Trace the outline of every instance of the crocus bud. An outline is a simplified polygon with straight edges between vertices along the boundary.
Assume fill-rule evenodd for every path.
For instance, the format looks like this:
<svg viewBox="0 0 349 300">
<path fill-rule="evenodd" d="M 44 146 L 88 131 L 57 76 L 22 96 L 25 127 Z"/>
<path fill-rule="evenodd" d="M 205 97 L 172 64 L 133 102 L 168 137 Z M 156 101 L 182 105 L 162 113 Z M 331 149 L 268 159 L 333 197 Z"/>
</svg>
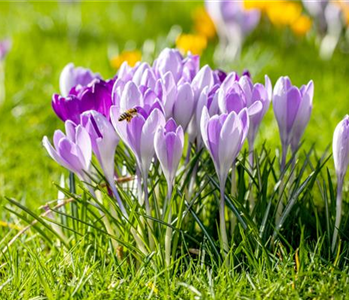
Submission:
<svg viewBox="0 0 349 300">
<path fill-rule="evenodd" d="M 242 76 L 239 81 L 240 86 L 244 92 L 246 99 L 246 104 L 249 109 L 250 120 L 250 124 L 248 138 L 250 150 L 253 150 L 253 147 L 256 136 L 262 120 L 269 108 L 272 96 L 272 88 L 270 80 L 268 76 L 265 76 L 265 86 L 259 83 L 253 84 L 250 78 L 246 76 Z M 261 109 L 256 113 L 252 113 L 252 108 L 256 106 L 259 101 L 261 105 Z"/>
<path fill-rule="evenodd" d="M 95 154 L 100 164 L 106 178 L 111 186 L 115 188 L 114 179 L 114 164 L 115 150 L 118 143 L 119 139 L 112 125 L 105 116 L 95 111 L 86 111 L 81 116 L 81 125 L 86 129 L 90 136 L 93 151 Z"/>
<path fill-rule="evenodd" d="M 195 102 L 197 101 L 202 91 L 205 87 L 208 87 L 209 91 L 214 85 L 214 77 L 213 72 L 209 66 L 205 64 L 205 66 L 201 68 L 199 72 L 196 75 L 191 84 L 192 88 L 194 92 L 194 96 Z"/>
<path fill-rule="evenodd" d="M 189 83 L 184 83 L 183 85 L 178 88 L 177 97 L 176 101 L 174 102 L 173 109 L 173 117 L 179 125 L 181 125 L 184 130 L 186 130 L 189 123 L 193 115 L 194 109 L 195 108 L 194 95 L 193 91 Z"/>
<path fill-rule="evenodd" d="M 55 131 L 53 139 L 54 147 L 51 144 L 46 136 L 43 139 L 43 145 L 51 157 L 53 159 L 59 164 L 77 175 L 81 180 L 90 181 L 86 173 L 88 173 L 90 168 L 92 152 L 92 147 L 89 135 L 85 128 L 80 125 L 76 125 L 70 121 L 65 121 L 66 136 L 62 131 L 58 130 Z"/>
<path fill-rule="evenodd" d="M 334 132 L 333 137 L 333 154 L 334 162 L 336 173 L 338 180 L 343 180 L 348 168 L 349 162 L 349 117 L 347 114 L 344 119 L 338 124 Z"/>
<path fill-rule="evenodd" d="M 281 140 L 283 148 L 286 154 L 290 144 L 293 152 L 296 150 L 299 144 L 300 140 L 309 121 L 312 109 L 312 105 L 314 89 L 313 81 L 310 81 L 307 86 L 303 86 L 299 89 L 291 84 L 291 80 L 287 77 L 280 77 L 274 88 L 273 99 L 273 107 L 275 116 L 277 120 Z"/>
<path fill-rule="evenodd" d="M 184 143 L 184 135 L 182 127 L 179 124 L 178 128 L 176 123 L 173 119 L 169 119 L 165 126 L 160 126 L 157 131 L 155 135 L 154 145 L 156 154 L 158 158 L 163 172 L 167 181 L 169 187 L 172 186 L 179 163 L 182 156 L 183 149 Z"/>
<path fill-rule="evenodd" d="M 86 86 L 90 83 L 95 79 L 101 79 L 101 77 L 98 73 L 94 73 L 90 70 L 86 68 L 80 67 L 75 67 L 73 63 L 68 63 L 63 69 L 60 75 L 60 79 L 59 81 L 61 93 L 63 97 L 68 96 L 70 92 L 71 89 L 77 85 Z"/>
<path fill-rule="evenodd" d="M 161 77 L 162 76 L 166 74 L 167 72 L 171 72 L 176 82 L 178 82 L 181 76 L 183 68 L 183 66 L 182 62 L 183 58 L 179 51 L 176 49 L 165 48 L 160 54 L 158 57 L 155 61 L 153 66 L 157 75 Z"/>
<path fill-rule="evenodd" d="M 208 110 L 205 106 L 202 113 L 200 128 L 201 126 L 201 133 L 203 141 L 211 156 L 214 163 L 217 174 L 221 184 L 225 183 L 229 170 L 241 149 L 248 132 L 249 124 L 247 109 L 245 107 L 238 115 L 233 111 L 228 114 L 215 115 L 212 117 L 209 116 Z"/>
<path fill-rule="evenodd" d="M 201 56 L 197 55 L 188 54 L 186 58 L 182 61 L 183 65 L 182 76 L 180 80 L 182 80 L 185 82 L 191 82 L 199 71 L 200 65 L 200 57 Z"/>
</svg>

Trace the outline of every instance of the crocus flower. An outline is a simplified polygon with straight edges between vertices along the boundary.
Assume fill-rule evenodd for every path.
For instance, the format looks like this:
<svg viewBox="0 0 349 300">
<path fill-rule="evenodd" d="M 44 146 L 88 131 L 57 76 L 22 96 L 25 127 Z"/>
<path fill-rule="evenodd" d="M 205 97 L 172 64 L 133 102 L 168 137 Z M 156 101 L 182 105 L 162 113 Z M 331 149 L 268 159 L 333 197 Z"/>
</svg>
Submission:
<svg viewBox="0 0 349 300">
<path fill-rule="evenodd" d="M 165 118 L 163 114 L 163 109 L 160 101 L 156 96 L 154 92 L 149 89 L 138 88 L 131 80 L 125 86 L 121 93 L 121 97 L 115 100 L 117 104 L 111 107 L 111 121 L 118 134 L 123 141 L 132 151 L 135 154 L 138 166 L 143 175 L 147 174 L 150 166 L 151 161 L 154 155 L 154 137 L 157 127 L 165 123 Z M 123 122 L 118 121 L 119 117 L 127 106 L 127 109 L 135 107 L 137 108 L 138 113 L 130 122 L 122 121 Z"/>
<path fill-rule="evenodd" d="M 63 97 L 68 96 L 72 88 L 78 85 L 82 86 L 82 87 L 86 86 L 90 83 L 95 79 L 101 79 L 100 75 L 98 73 L 94 73 L 89 69 L 81 67 L 75 67 L 73 63 L 68 63 L 63 69 L 60 75 L 60 79 L 59 81 L 61 93 Z"/>
<path fill-rule="evenodd" d="M 333 156 L 337 179 L 337 190 L 336 211 L 336 215 L 335 226 L 332 244 L 332 251 L 334 251 L 337 242 L 338 230 L 340 225 L 342 212 L 342 195 L 343 183 L 344 179 L 349 163 L 349 117 L 347 114 L 344 119 L 338 124 L 334 132 L 333 137 Z"/>
<path fill-rule="evenodd" d="M 11 40 L 7 39 L 3 40 L 1 40 L 0 43 L 0 61 L 2 61 L 5 57 L 9 51 L 11 47 Z"/>
<path fill-rule="evenodd" d="M 154 145 L 155 151 L 160 163 L 163 172 L 166 178 L 168 187 L 168 195 L 166 204 L 170 203 L 169 210 L 167 222 L 171 224 L 171 217 L 172 213 L 170 201 L 172 196 L 172 192 L 173 184 L 176 172 L 182 155 L 184 143 L 184 135 L 182 127 L 179 124 L 178 128 L 176 123 L 173 119 L 167 121 L 166 126 L 160 126 L 157 131 L 155 135 Z M 166 231 L 165 242 L 165 252 L 166 264 L 170 266 L 171 248 L 171 242 L 172 230 L 169 226 Z M 166 209 L 166 205 L 164 205 L 164 210 Z"/>
<path fill-rule="evenodd" d="M 166 178 L 168 184 L 169 190 L 173 183 L 175 176 L 182 154 L 184 143 L 184 135 L 182 127 L 179 124 L 178 128 L 176 123 L 173 119 L 167 121 L 166 126 L 160 126 L 157 131 L 155 135 L 154 145 L 156 154 L 158 158 L 163 172 Z"/>
<path fill-rule="evenodd" d="M 154 62 L 153 67 L 155 71 L 155 73 L 159 76 L 163 76 L 168 72 L 170 72 L 177 83 L 179 81 L 182 74 L 183 68 L 183 57 L 178 50 L 175 49 L 165 48 L 159 55 L 157 59 Z"/>
<path fill-rule="evenodd" d="M 227 114 L 216 115 L 212 117 L 209 116 L 208 109 L 204 106 L 201 119 L 201 133 L 203 141 L 211 156 L 214 163 L 215 169 L 219 179 L 221 198 L 219 210 L 220 214 L 220 227 L 223 244 L 223 249 L 227 252 L 229 249 L 225 223 L 225 205 L 224 194 L 225 184 L 230 167 L 235 160 L 243 144 L 248 132 L 249 126 L 249 119 L 246 107 L 238 115 L 233 111 Z"/>
<path fill-rule="evenodd" d="M 311 80 L 307 85 L 303 85 L 300 89 L 292 85 L 291 80 L 287 77 L 280 77 L 274 88 L 273 95 L 273 107 L 275 116 L 277 120 L 283 151 L 282 157 L 281 168 L 285 166 L 288 148 L 290 145 L 293 152 L 299 147 L 300 140 L 309 121 L 312 109 L 312 105 L 314 89 L 313 81 Z"/>
<path fill-rule="evenodd" d="M 126 214 L 126 212 L 115 186 L 114 175 L 114 164 L 115 150 L 118 143 L 119 139 L 112 125 L 105 116 L 95 111 L 86 111 L 81 116 L 81 124 L 87 131 L 89 133 L 92 145 L 92 149 L 96 156 L 104 173 L 105 177 L 109 184 L 114 194 L 123 213 Z"/>
<path fill-rule="evenodd" d="M 55 93 L 52 98 L 52 107 L 56 114 L 62 121 L 71 120 L 75 123 L 79 123 L 80 119 L 80 115 L 84 112 L 89 110 L 93 110 L 97 111 L 105 116 L 109 119 L 109 111 L 112 103 L 111 98 L 111 94 L 114 80 L 105 81 L 101 80 L 96 80 L 92 82 L 92 83 L 85 87 L 79 85 L 71 89 L 69 95 L 65 97 L 61 96 Z"/>
<path fill-rule="evenodd" d="M 153 64 L 153 69 L 155 74 L 157 78 L 163 78 L 170 73 L 174 79 L 175 83 L 180 85 L 186 82 L 191 82 L 199 70 L 200 64 L 200 56 L 188 52 L 187 56 L 183 57 L 177 49 L 173 49 L 165 48 L 159 55 L 155 60 Z"/>
<path fill-rule="evenodd" d="M 89 182 L 89 177 L 85 174 L 89 172 L 90 168 L 92 152 L 92 147 L 90 137 L 87 131 L 81 125 L 77 125 L 70 121 L 66 121 L 65 124 L 66 136 L 61 130 L 56 130 L 53 139 L 54 148 L 51 144 L 46 136 L 43 139 L 43 145 L 51 157 L 53 159 L 59 164 L 70 171 L 74 173 L 82 180 Z"/>
<path fill-rule="evenodd" d="M 244 92 L 245 97 L 246 101 L 246 105 L 249 109 L 250 120 L 250 124 L 248 136 L 248 140 L 250 149 L 250 152 L 252 152 L 254 148 L 254 144 L 256 136 L 262 120 L 269 108 L 272 97 L 272 86 L 269 77 L 265 75 L 265 86 L 260 83 L 253 84 L 251 80 L 248 76 L 242 76 L 239 81 L 239 84 Z M 258 101 L 262 105 L 260 110 L 256 107 L 260 107 Z M 259 112 L 254 113 L 257 109 Z"/>
</svg>

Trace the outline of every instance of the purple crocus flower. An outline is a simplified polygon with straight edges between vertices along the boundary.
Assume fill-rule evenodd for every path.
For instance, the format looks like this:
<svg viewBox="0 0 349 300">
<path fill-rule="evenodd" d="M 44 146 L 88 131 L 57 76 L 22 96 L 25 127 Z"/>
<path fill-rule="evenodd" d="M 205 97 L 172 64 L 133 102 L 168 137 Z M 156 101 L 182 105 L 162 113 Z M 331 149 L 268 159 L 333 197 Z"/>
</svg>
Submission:
<svg viewBox="0 0 349 300">
<path fill-rule="evenodd" d="M 195 107 L 194 93 L 189 83 L 184 83 L 184 84 L 178 87 L 177 96 L 176 100 L 173 105 L 173 117 L 176 121 L 178 124 L 182 126 L 184 130 L 186 130 L 190 121 L 192 118 Z"/>
<path fill-rule="evenodd" d="M 89 177 L 85 174 L 89 172 L 90 168 L 92 152 L 92 147 L 90 137 L 87 131 L 81 125 L 77 125 L 70 121 L 66 121 L 65 124 L 66 135 L 60 130 L 55 131 L 53 139 L 54 147 L 51 144 L 46 136 L 43 139 L 43 145 L 51 157 L 53 159 L 59 164 L 77 175 L 82 180 L 89 182 Z"/>
<path fill-rule="evenodd" d="M 119 141 L 119 139 L 112 125 L 105 116 L 101 114 L 96 111 L 86 111 L 81 116 L 81 125 L 86 129 L 90 136 L 93 151 L 95 154 L 99 162 L 104 173 L 105 177 L 109 184 L 118 202 L 120 208 L 124 215 L 127 215 L 126 211 L 120 198 L 115 186 L 114 175 L 114 160 L 116 147 Z"/>
<path fill-rule="evenodd" d="M 338 235 L 338 230 L 340 225 L 342 213 L 342 196 L 343 184 L 344 178 L 348 168 L 349 162 L 349 117 L 347 114 L 342 121 L 338 124 L 334 132 L 333 137 L 333 156 L 337 179 L 337 188 L 336 211 L 336 215 L 335 226 L 332 243 L 332 251 L 336 250 L 335 249 Z"/>
<path fill-rule="evenodd" d="M 61 96 L 55 93 L 52 98 L 52 107 L 56 114 L 62 121 L 71 120 L 75 123 L 79 123 L 81 114 L 86 111 L 93 110 L 97 111 L 105 116 L 109 119 L 109 111 L 112 103 L 111 96 L 112 87 L 114 83 L 114 80 L 105 81 L 101 80 L 96 80 L 91 83 L 87 87 L 77 86 L 71 89 L 69 95 L 65 97 Z"/>
<path fill-rule="evenodd" d="M 248 132 L 249 126 L 249 119 L 247 110 L 245 107 L 238 115 L 233 111 L 228 114 L 215 115 L 211 117 L 209 115 L 208 109 L 204 106 L 201 119 L 201 133 L 203 141 L 211 156 L 219 179 L 221 198 L 219 210 L 220 216 L 220 226 L 223 248 L 226 253 L 229 249 L 225 221 L 225 206 L 224 193 L 226 181 L 231 164 L 232 165 L 241 149 Z"/>
<path fill-rule="evenodd" d="M 300 140 L 309 121 L 312 109 L 312 105 L 314 89 L 313 81 L 311 80 L 306 86 L 304 85 L 299 89 L 291 84 L 291 80 L 287 77 L 280 77 L 274 88 L 273 97 L 273 107 L 275 116 L 277 120 L 283 150 L 281 166 L 282 168 L 285 166 L 288 147 L 291 146 L 291 150 L 294 152 L 298 147 Z"/>
<path fill-rule="evenodd" d="M 120 98 L 115 99 L 117 105 L 111 106 L 111 121 L 118 134 L 123 141 L 132 151 L 135 154 L 138 166 L 143 175 L 143 176 L 147 175 L 151 161 L 154 155 L 154 137 L 157 126 L 165 124 L 165 118 L 163 114 L 163 109 L 160 101 L 156 96 L 154 92 L 144 87 L 137 87 L 134 83 L 130 81 L 125 86 Z M 137 108 L 138 114 L 129 123 L 125 121 L 121 122 L 118 121 L 120 115 L 124 112 L 127 106 L 127 109 L 135 107 Z"/>
<path fill-rule="evenodd" d="M 206 107 L 207 107 L 208 112 L 210 116 L 211 116 L 215 115 L 219 113 L 218 100 L 218 95 L 217 91 L 219 87 L 218 83 L 216 85 L 212 87 L 210 91 L 208 87 L 204 88 L 198 100 L 193 120 L 192 125 L 191 131 L 192 135 L 197 132 L 200 133 L 200 127 L 202 112 L 205 106 Z M 196 139 L 197 150 L 201 149 L 203 145 L 202 144 L 201 134 L 197 134 Z"/>
<path fill-rule="evenodd" d="M 191 82 L 199 71 L 200 67 L 200 56 L 198 55 L 193 55 L 189 53 L 186 58 L 182 61 L 183 66 L 182 75 L 180 81 L 187 82 Z"/>
<path fill-rule="evenodd" d="M 248 76 L 242 76 L 239 81 L 239 84 L 243 91 L 245 96 L 246 101 L 246 105 L 249 109 L 250 120 L 250 124 L 248 136 L 248 140 L 250 149 L 250 152 L 253 152 L 255 139 L 262 120 L 269 108 L 272 97 L 272 86 L 269 78 L 266 74 L 265 79 L 265 86 L 260 83 L 253 84 L 251 80 Z M 257 103 L 261 103 L 261 107 L 262 108 L 255 113 L 251 110 L 257 110 L 258 108 L 256 106 L 260 107 Z"/>
<path fill-rule="evenodd" d="M 2 61 L 5 57 L 9 51 L 11 47 L 11 40 L 7 39 L 5 39 L 0 41 L 0 61 Z"/>
<path fill-rule="evenodd" d="M 175 82 L 181 85 L 185 82 L 191 82 L 199 70 L 200 62 L 200 56 L 196 55 L 189 54 L 184 58 L 178 50 L 179 49 L 175 49 L 165 48 L 159 55 L 157 59 L 153 62 L 153 68 L 155 75 L 159 78 L 163 78 L 168 72 L 172 75 Z"/>
<path fill-rule="evenodd" d="M 155 151 L 160 163 L 163 172 L 166 178 L 168 187 L 168 196 L 164 206 L 165 212 L 168 204 L 169 206 L 167 221 L 170 225 L 171 221 L 171 217 L 172 213 L 170 201 L 172 197 L 172 192 L 173 184 L 176 172 L 182 155 L 184 143 L 184 135 L 182 127 L 179 124 L 178 128 L 176 123 L 173 119 L 167 121 L 166 126 L 160 126 L 157 131 L 155 135 L 154 145 Z M 165 242 L 165 260 L 167 265 L 170 265 L 171 250 L 171 246 L 172 228 L 168 227 L 166 231 Z"/>
<path fill-rule="evenodd" d="M 171 189 L 175 176 L 182 154 L 184 143 L 184 135 L 182 127 L 179 124 L 178 128 L 176 123 L 173 119 L 169 119 L 165 126 L 160 126 L 157 131 L 155 135 L 154 145 L 156 154 L 158 158 L 163 172 L 166 178 L 168 185 L 169 190 Z"/>
<path fill-rule="evenodd" d="M 59 81 L 61 93 L 63 97 L 68 96 L 72 88 L 78 85 L 85 87 L 95 79 L 101 79 L 101 77 L 98 73 L 94 73 L 89 69 L 81 67 L 75 67 L 73 63 L 68 63 L 63 69 L 60 75 L 60 79 Z"/>
<path fill-rule="evenodd" d="M 153 67 L 158 77 L 164 76 L 167 72 L 170 72 L 173 76 L 177 83 L 180 79 L 182 74 L 183 68 L 183 57 L 177 49 L 175 49 L 165 48 L 159 55 L 157 59 L 154 62 Z"/>
</svg>

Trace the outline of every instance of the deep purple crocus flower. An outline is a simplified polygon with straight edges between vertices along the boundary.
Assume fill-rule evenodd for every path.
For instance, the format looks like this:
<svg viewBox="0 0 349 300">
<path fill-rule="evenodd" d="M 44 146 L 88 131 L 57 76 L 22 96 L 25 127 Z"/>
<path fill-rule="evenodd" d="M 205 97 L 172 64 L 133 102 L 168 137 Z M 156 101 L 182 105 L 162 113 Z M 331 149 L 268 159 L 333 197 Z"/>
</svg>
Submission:
<svg viewBox="0 0 349 300">
<path fill-rule="evenodd" d="M 51 144 L 46 136 L 43 139 L 43 145 L 51 157 L 53 159 L 59 164 L 77 175 L 82 180 L 89 182 L 89 178 L 85 173 L 89 173 L 92 153 L 92 147 L 90 137 L 87 131 L 81 125 L 77 125 L 70 121 L 66 121 L 65 124 L 66 134 L 59 130 L 56 130 L 54 134 L 53 140 L 54 148 Z"/>
<path fill-rule="evenodd" d="M 277 120 L 283 151 L 281 165 L 282 169 L 285 165 L 288 148 L 290 145 L 293 152 L 299 147 L 300 140 L 309 121 L 313 104 L 314 85 L 312 79 L 307 85 L 303 85 L 300 89 L 292 85 L 291 80 L 287 77 L 281 77 L 275 85 L 273 93 L 273 107 L 275 116 Z"/>
<path fill-rule="evenodd" d="M 158 158 L 163 172 L 167 181 L 169 189 L 171 189 L 180 160 L 182 156 L 183 149 L 184 143 L 184 135 L 182 127 L 179 124 L 178 128 L 176 123 L 173 119 L 167 121 L 166 126 L 160 126 L 157 131 L 155 135 L 154 145 L 156 154 Z"/>
<path fill-rule="evenodd" d="M 347 114 L 344 119 L 338 124 L 334 132 L 333 137 L 333 156 L 337 179 L 337 188 L 336 211 L 336 215 L 335 226 L 332 243 L 332 251 L 334 251 L 337 243 L 338 232 L 340 225 L 342 213 L 342 194 L 344 178 L 348 168 L 349 162 L 349 117 Z"/>
<path fill-rule="evenodd" d="M 75 67 L 73 63 L 68 63 L 63 69 L 60 75 L 60 79 L 59 81 L 61 93 L 63 97 L 68 96 L 72 88 L 79 85 L 83 87 L 87 86 L 90 83 L 95 79 L 101 79 L 101 77 L 98 73 L 94 73 L 89 69 L 81 67 Z"/>
<path fill-rule="evenodd" d="M 204 107 L 201 119 L 201 133 L 203 141 L 211 156 L 219 179 L 221 198 L 219 209 L 220 217 L 220 226 L 223 248 L 226 253 L 229 249 L 229 246 L 227 237 L 225 221 L 225 202 L 224 193 L 226 181 L 231 164 L 232 165 L 241 149 L 248 132 L 249 126 L 249 119 L 247 110 L 245 107 L 238 115 L 233 111 L 228 114 L 215 115 L 210 117 L 207 107 Z"/>
<path fill-rule="evenodd" d="M 91 83 L 87 87 L 77 86 L 71 89 L 69 95 L 65 97 L 61 96 L 55 93 L 52 98 L 52 107 L 56 114 L 62 121 L 71 120 L 75 123 L 79 123 L 81 114 L 86 111 L 93 110 L 97 111 L 105 116 L 109 119 L 109 111 L 112 103 L 111 98 L 111 93 L 114 80 L 105 81 L 101 80 L 96 80 Z"/>
<path fill-rule="evenodd" d="M 7 39 L 5 39 L 0 41 L 0 61 L 4 60 L 5 57 L 9 51 L 11 47 L 11 40 Z"/>
</svg>

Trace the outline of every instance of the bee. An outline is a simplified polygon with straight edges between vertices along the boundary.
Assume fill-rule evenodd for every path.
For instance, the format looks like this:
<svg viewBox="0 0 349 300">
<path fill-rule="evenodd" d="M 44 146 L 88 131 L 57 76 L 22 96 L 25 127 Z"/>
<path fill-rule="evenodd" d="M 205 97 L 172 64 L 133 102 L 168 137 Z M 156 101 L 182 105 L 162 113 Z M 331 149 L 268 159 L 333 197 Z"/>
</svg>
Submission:
<svg viewBox="0 0 349 300">
<path fill-rule="evenodd" d="M 132 108 L 125 111 L 125 112 L 121 114 L 118 120 L 120 122 L 126 120 L 128 122 L 130 122 L 133 117 L 136 116 L 138 111 L 137 108 Z"/>
</svg>

